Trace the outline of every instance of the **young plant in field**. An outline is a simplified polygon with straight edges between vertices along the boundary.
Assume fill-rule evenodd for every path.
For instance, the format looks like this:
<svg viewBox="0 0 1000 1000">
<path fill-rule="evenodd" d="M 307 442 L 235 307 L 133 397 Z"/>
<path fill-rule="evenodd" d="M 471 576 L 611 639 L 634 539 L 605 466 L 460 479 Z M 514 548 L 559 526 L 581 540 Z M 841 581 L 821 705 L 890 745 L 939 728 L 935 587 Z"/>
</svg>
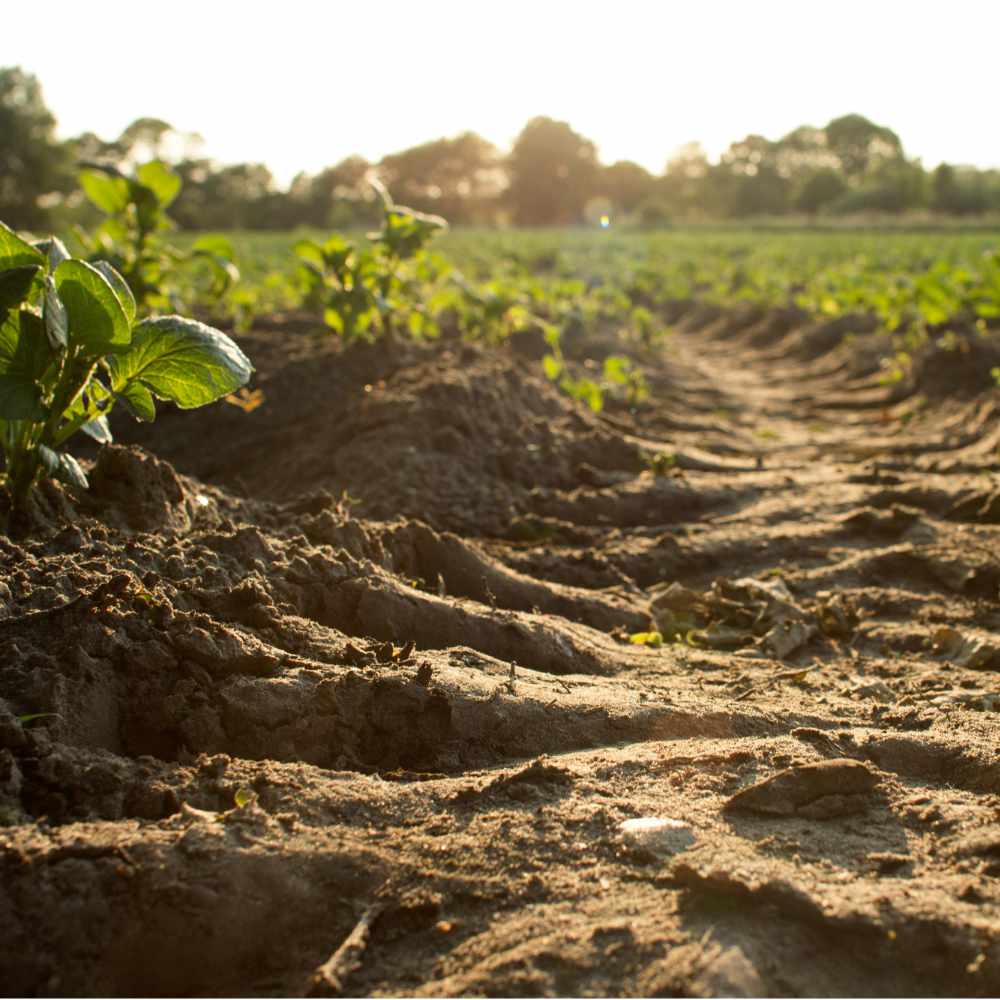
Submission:
<svg viewBox="0 0 1000 1000">
<path fill-rule="evenodd" d="M 549 324 L 544 335 L 551 351 L 543 357 L 543 367 L 547 377 L 558 384 L 559 388 L 568 395 L 585 403 L 595 412 L 599 412 L 604 408 L 606 396 L 620 399 L 631 407 L 648 399 L 649 391 L 643 372 L 629 358 L 622 355 L 610 355 L 604 359 L 600 381 L 589 378 L 573 378 L 562 353 L 558 328 Z"/>
<path fill-rule="evenodd" d="M 629 406 L 636 406 L 649 398 L 649 389 L 643 372 L 632 360 L 623 355 L 611 355 L 605 358 L 603 365 L 603 385 L 606 391 L 621 399 Z"/>
<path fill-rule="evenodd" d="M 114 405 L 121 400 L 137 419 L 151 422 L 155 417 L 154 398 L 171 401 L 184 409 L 208 404 L 246 385 L 254 368 L 234 342 L 218 330 L 176 315 L 137 321 L 137 305 L 125 278 L 107 262 L 90 263 L 72 258 L 56 237 L 30 245 L 0 222 L 0 440 L 5 462 L 6 483 L 14 510 L 23 508 L 34 481 L 48 475 L 85 489 L 88 481 L 79 463 L 64 448 L 78 430 L 105 444 L 112 440 L 107 417 Z"/>
<path fill-rule="evenodd" d="M 531 299 L 521 287 L 509 281 L 495 280 L 482 285 L 476 285 L 467 280 L 459 271 L 453 271 L 451 277 L 456 293 L 452 303 L 460 332 L 467 338 L 484 342 L 495 346 L 501 344 L 514 333 L 533 328 L 545 328 L 547 322 L 533 312 Z"/>
<path fill-rule="evenodd" d="M 434 283 L 446 268 L 426 250 L 430 240 L 448 225 L 443 219 L 394 204 L 385 188 L 376 182 L 374 186 L 382 199 L 383 217 L 381 230 L 368 234 L 369 246 L 360 247 L 336 234 L 323 243 L 307 239 L 299 241 L 293 248 L 301 263 L 300 268 L 307 306 L 322 310 L 325 323 L 347 341 L 361 338 L 369 341 L 403 332 L 415 337 L 436 335 L 438 331 L 433 305 Z"/>
<path fill-rule="evenodd" d="M 560 332 L 558 327 L 548 324 L 544 330 L 544 336 L 550 350 L 542 359 L 543 369 L 548 379 L 556 383 L 562 391 L 573 398 L 586 403 L 595 412 L 600 412 L 604 405 L 604 397 L 599 384 L 593 380 L 585 378 L 577 379 L 572 376 L 568 368 L 562 352 Z"/>
<path fill-rule="evenodd" d="M 177 307 L 179 271 L 184 265 L 193 265 L 193 271 L 208 269 L 209 285 L 204 291 L 211 300 L 219 300 L 239 278 L 231 243 L 225 236 L 207 235 L 199 238 L 188 253 L 171 246 L 162 237 L 175 227 L 166 211 L 181 189 L 181 178 L 161 161 L 155 160 L 139 166 L 130 178 L 113 165 L 86 162 L 78 176 L 86 197 L 106 216 L 94 233 L 77 232 L 92 260 L 107 260 L 123 276 L 141 313 L 154 309 Z"/>
</svg>

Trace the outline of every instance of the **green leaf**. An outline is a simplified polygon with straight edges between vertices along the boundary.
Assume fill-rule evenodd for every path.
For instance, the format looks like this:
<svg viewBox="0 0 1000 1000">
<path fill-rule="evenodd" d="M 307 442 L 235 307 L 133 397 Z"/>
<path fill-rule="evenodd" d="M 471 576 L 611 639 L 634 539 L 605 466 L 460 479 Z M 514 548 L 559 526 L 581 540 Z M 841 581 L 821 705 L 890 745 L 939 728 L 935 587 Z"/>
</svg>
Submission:
<svg viewBox="0 0 1000 1000">
<path fill-rule="evenodd" d="M 543 357 L 543 367 L 546 376 L 549 380 L 554 381 L 559 378 L 563 370 L 563 364 L 555 355 L 548 354 Z"/>
<path fill-rule="evenodd" d="M 198 238 L 192 246 L 193 251 L 212 255 L 230 261 L 235 260 L 235 253 L 232 242 L 225 235 L 215 234 L 207 234 Z"/>
<path fill-rule="evenodd" d="M 63 242 L 55 236 L 46 239 L 34 242 L 33 246 L 46 256 L 48 260 L 50 270 L 54 270 L 63 260 L 70 259 L 71 255 Z"/>
<path fill-rule="evenodd" d="M 58 266 L 55 272 L 56 285 L 69 317 L 70 341 L 84 345 L 94 356 L 128 345 L 131 338 L 131 325 L 122 303 L 109 281 L 99 269 L 82 261 L 68 259 Z"/>
<path fill-rule="evenodd" d="M 544 321 L 538 321 L 542 330 L 544 339 L 547 344 L 554 349 L 559 347 L 561 339 L 561 332 L 558 326 Z"/>
<path fill-rule="evenodd" d="M 39 455 L 43 467 L 49 475 L 72 486 L 82 489 L 87 489 L 89 485 L 87 478 L 77 460 L 67 453 L 55 451 L 44 445 L 39 445 Z"/>
<path fill-rule="evenodd" d="M 153 397 L 149 390 L 140 381 L 133 381 L 126 384 L 118 396 L 124 401 L 128 409 L 136 419 L 142 422 L 151 422 L 155 420 L 156 411 Z"/>
<path fill-rule="evenodd" d="M 116 294 L 128 320 L 130 326 L 135 322 L 137 307 L 133 293 L 122 275 L 108 261 L 96 261 L 93 266 L 107 279 Z"/>
<path fill-rule="evenodd" d="M 319 274 L 323 274 L 325 267 L 325 259 L 322 247 L 314 241 L 306 239 L 297 241 L 293 246 L 292 249 L 296 256 L 305 262 L 313 264 L 317 269 Z"/>
<path fill-rule="evenodd" d="M 588 379 L 574 380 L 568 377 L 562 379 L 559 385 L 567 394 L 586 403 L 594 412 L 600 412 L 603 407 L 603 394 L 598 384 Z"/>
<path fill-rule="evenodd" d="M 37 421 L 45 418 L 45 411 L 41 404 L 41 396 L 39 388 L 33 381 L 13 372 L 0 373 L 0 420 L 30 420 Z"/>
<path fill-rule="evenodd" d="M 182 183 L 181 178 L 164 163 L 158 160 L 154 160 L 140 166 L 136 171 L 136 180 L 145 187 L 152 191 L 161 207 L 166 208 L 176 197 L 180 190 Z"/>
<path fill-rule="evenodd" d="M 29 265 L 7 269 L 0 273 L 0 313 L 8 311 L 25 303 L 29 296 L 36 276 L 42 268 L 38 265 Z"/>
<path fill-rule="evenodd" d="M 236 265 L 226 258 L 221 257 L 204 250 L 195 250 L 192 255 L 206 261 L 211 267 L 213 279 L 211 294 L 216 297 L 221 297 L 228 288 L 240 280 L 240 273 Z"/>
<path fill-rule="evenodd" d="M 130 199 L 138 220 L 140 228 L 153 232 L 171 227 L 170 221 L 164 212 L 163 207 L 156 192 L 139 181 L 134 180 L 130 182 Z"/>
<path fill-rule="evenodd" d="M 128 180 L 113 167 L 94 165 L 81 171 L 79 175 L 79 183 L 85 194 L 92 203 L 102 211 L 110 215 L 114 215 L 124 212 L 130 202 L 130 186 Z"/>
<path fill-rule="evenodd" d="M 109 444 L 113 442 L 113 437 L 107 417 L 104 415 L 100 415 L 82 426 L 80 430 L 99 443 L 104 444 Z"/>
<path fill-rule="evenodd" d="M 41 404 L 41 392 L 38 382 L 48 366 L 51 355 L 42 320 L 32 313 L 24 311 L 20 313 L 10 313 L 0 325 L 0 420 L 41 420 L 45 418 L 45 411 Z"/>
<path fill-rule="evenodd" d="M 338 311 L 332 308 L 328 308 L 324 310 L 324 322 L 336 333 L 342 335 L 345 329 L 344 320 Z"/>
<path fill-rule="evenodd" d="M 54 280 L 51 275 L 46 275 L 43 311 L 46 335 L 52 348 L 57 350 L 66 347 L 68 342 L 68 316 L 64 305 L 59 297 Z"/>
<path fill-rule="evenodd" d="M 172 401 L 184 409 L 197 407 L 214 401 L 247 384 L 254 369 L 248 358 L 228 336 L 204 324 L 177 315 L 143 321 L 134 328 L 131 349 L 110 359 L 115 392 L 121 392 L 128 383 L 138 380 L 159 398 Z"/>
<path fill-rule="evenodd" d="M 646 645 L 657 648 L 663 645 L 663 637 L 661 633 L 657 631 L 644 632 L 634 633 L 629 636 L 629 643 L 639 645 Z"/>
<path fill-rule="evenodd" d="M 0 270 L 6 270 L 28 266 L 43 266 L 46 262 L 45 255 L 20 238 L 12 229 L 0 222 Z"/>
<path fill-rule="evenodd" d="M 23 725 L 41 718 L 52 717 L 58 717 L 60 713 L 46 712 L 37 712 L 17 716 L 18 722 Z"/>
<path fill-rule="evenodd" d="M 629 359 L 620 355 L 610 355 L 604 359 L 603 372 L 604 376 L 607 380 L 616 384 L 622 384 L 627 383 L 631 369 L 631 363 Z"/>
</svg>

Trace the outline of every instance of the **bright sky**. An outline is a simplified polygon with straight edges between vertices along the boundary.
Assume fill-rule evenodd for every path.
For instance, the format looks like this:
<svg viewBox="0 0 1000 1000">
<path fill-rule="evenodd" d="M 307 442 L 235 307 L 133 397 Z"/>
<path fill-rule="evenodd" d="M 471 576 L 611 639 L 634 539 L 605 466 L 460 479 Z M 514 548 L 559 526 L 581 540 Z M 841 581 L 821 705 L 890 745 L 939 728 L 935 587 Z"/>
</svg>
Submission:
<svg viewBox="0 0 1000 1000">
<path fill-rule="evenodd" d="M 1000 167 L 1000 140 L 996 128 L 996 46 L 1000 31 L 1000 1 L 991 0 L 616 0 L 608 3 L 556 0 L 285 0 L 281 3 L 221 0 L 50 1 L 43 6 L 18 2 L 4 7 L 0 66 L 19 65 L 38 76 L 63 138 L 88 130 L 110 139 L 137 117 L 156 117 L 206 138 L 202 153 L 224 162 L 265 162 L 283 185 L 301 168 L 312 173 L 355 152 L 372 160 L 421 142 L 471 129 L 506 149 L 529 118 L 542 114 L 562 120 L 597 143 L 603 162 L 632 158 L 658 174 L 672 151 L 687 141 L 700 140 L 712 156 L 752 131 L 776 139 L 799 124 L 821 125 L 841 114 L 857 111 L 899 133 L 907 152 L 931 168 L 941 161 Z"/>
</svg>

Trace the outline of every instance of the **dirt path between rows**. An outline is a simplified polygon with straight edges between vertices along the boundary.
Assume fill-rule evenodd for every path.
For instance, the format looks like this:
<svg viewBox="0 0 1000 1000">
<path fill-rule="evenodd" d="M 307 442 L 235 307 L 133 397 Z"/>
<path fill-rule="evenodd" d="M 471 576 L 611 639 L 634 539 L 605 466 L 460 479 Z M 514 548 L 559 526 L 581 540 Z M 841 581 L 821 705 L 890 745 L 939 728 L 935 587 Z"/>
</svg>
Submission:
<svg viewBox="0 0 1000 1000">
<path fill-rule="evenodd" d="M 326 342 L 262 331 L 246 337 L 266 403 L 249 414 L 223 405 L 195 418 L 171 412 L 97 455 L 87 496 L 48 486 L 38 496 L 34 537 L 0 541 L 0 979 L 9 995 L 995 995 L 1000 993 L 1000 588 L 997 400 L 976 338 L 923 352 L 906 378 L 889 384 L 848 321 L 812 323 L 792 313 L 687 308 L 659 353 L 643 358 L 654 401 L 593 415 L 540 378 L 536 361 L 455 343 L 342 352 Z M 664 644 L 628 641 L 656 630 Z"/>
</svg>

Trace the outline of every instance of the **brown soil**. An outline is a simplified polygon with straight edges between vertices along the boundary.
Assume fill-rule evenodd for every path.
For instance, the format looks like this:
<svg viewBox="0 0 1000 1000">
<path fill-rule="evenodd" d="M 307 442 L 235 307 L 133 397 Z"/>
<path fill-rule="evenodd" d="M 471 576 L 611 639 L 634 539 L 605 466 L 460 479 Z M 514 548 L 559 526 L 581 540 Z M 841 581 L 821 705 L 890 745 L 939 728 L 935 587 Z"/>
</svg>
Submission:
<svg viewBox="0 0 1000 1000">
<path fill-rule="evenodd" d="M 876 357 L 843 338 L 864 323 L 815 324 L 798 314 L 689 309 L 660 355 L 643 359 L 655 400 L 634 412 L 615 404 L 598 417 L 557 393 L 527 357 L 454 344 L 347 350 L 278 329 L 245 337 L 266 401 L 250 414 L 226 405 L 198 415 L 165 413 L 152 428 L 121 424 L 122 444 L 97 455 L 88 495 L 47 486 L 36 495 L 33 536 L 0 542 L 0 976 L 5 995 L 995 995 L 1000 993 L 1000 614 L 998 405 L 982 367 L 994 363 L 988 344 L 968 336 L 927 351 L 903 383 L 880 385 Z M 669 641 L 659 649 L 627 641 L 655 624 Z"/>
</svg>

